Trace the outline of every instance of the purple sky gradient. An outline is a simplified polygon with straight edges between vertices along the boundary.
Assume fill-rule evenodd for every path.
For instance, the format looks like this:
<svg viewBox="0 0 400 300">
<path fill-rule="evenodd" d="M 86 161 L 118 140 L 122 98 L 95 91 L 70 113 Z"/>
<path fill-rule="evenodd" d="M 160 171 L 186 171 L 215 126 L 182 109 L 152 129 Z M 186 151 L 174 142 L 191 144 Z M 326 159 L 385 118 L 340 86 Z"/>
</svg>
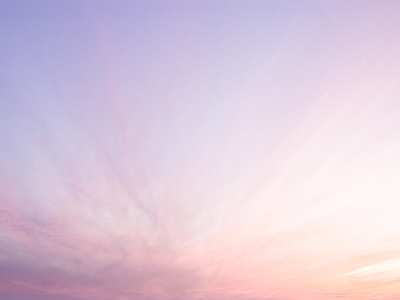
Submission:
<svg viewBox="0 0 400 300">
<path fill-rule="evenodd" d="M 0 300 L 106 300 L 110 299 L 164 300 L 191 299 L 220 300 L 319 300 L 400 299 L 400 1 L 38 1 L 0 1 Z"/>
</svg>

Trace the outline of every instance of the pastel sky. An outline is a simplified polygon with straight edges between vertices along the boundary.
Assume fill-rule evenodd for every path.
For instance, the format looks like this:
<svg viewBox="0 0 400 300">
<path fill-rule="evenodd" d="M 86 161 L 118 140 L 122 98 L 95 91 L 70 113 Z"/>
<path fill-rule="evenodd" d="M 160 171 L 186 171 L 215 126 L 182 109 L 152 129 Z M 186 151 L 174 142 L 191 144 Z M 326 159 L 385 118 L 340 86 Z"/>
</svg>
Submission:
<svg viewBox="0 0 400 300">
<path fill-rule="evenodd" d="M 400 1 L 100 1 L 0 0 L 0 299 L 5 300 L 318 300 L 400 299 Z"/>
</svg>

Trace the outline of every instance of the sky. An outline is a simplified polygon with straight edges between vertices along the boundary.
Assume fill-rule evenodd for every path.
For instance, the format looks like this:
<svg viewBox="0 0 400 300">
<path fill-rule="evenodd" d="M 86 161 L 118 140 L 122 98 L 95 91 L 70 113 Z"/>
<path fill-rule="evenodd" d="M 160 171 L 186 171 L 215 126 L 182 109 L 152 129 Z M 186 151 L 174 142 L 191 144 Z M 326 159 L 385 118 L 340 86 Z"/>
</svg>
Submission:
<svg viewBox="0 0 400 300">
<path fill-rule="evenodd" d="M 100 1 L 0 0 L 0 300 L 232 300 L 400 300 L 400 1 L 380 1 Z"/>
</svg>

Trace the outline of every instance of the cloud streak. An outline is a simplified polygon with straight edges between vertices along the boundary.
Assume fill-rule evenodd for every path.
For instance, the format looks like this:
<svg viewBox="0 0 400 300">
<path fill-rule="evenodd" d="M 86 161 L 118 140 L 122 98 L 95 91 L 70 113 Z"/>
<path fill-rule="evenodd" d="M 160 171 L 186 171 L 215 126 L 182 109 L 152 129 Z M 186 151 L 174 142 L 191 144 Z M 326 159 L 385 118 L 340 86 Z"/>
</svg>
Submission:
<svg viewBox="0 0 400 300">
<path fill-rule="evenodd" d="M 400 297 L 399 281 L 400 233 L 399 213 L 400 147 L 399 55 L 397 3 L 388 1 L 381 5 L 369 2 L 362 7 L 356 3 L 273 2 L 225 3 L 200 2 L 167 4 L 147 2 L 51 3 L 34 2 L 21 4 L 4 2 L 1 11 L 0 92 L 0 293 L 1 299 L 227 299 L 381 299 L 388 300 Z"/>
</svg>

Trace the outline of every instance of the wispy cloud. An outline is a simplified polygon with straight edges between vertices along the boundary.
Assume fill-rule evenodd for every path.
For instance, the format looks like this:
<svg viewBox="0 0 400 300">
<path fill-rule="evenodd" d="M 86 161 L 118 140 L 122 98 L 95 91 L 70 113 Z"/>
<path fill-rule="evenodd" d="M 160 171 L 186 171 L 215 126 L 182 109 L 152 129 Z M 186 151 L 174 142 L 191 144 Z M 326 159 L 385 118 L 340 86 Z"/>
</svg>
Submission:
<svg viewBox="0 0 400 300">
<path fill-rule="evenodd" d="M 272 299 L 276 300 L 365 299 L 395 299 L 399 297 L 400 223 L 399 219 L 400 173 L 400 77 L 398 3 L 387 1 L 382 4 L 281 2 L 257 3 L 140 3 L 2 3 L 0 37 L 3 46 L 0 52 L 0 299 Z"/>
</svg>

